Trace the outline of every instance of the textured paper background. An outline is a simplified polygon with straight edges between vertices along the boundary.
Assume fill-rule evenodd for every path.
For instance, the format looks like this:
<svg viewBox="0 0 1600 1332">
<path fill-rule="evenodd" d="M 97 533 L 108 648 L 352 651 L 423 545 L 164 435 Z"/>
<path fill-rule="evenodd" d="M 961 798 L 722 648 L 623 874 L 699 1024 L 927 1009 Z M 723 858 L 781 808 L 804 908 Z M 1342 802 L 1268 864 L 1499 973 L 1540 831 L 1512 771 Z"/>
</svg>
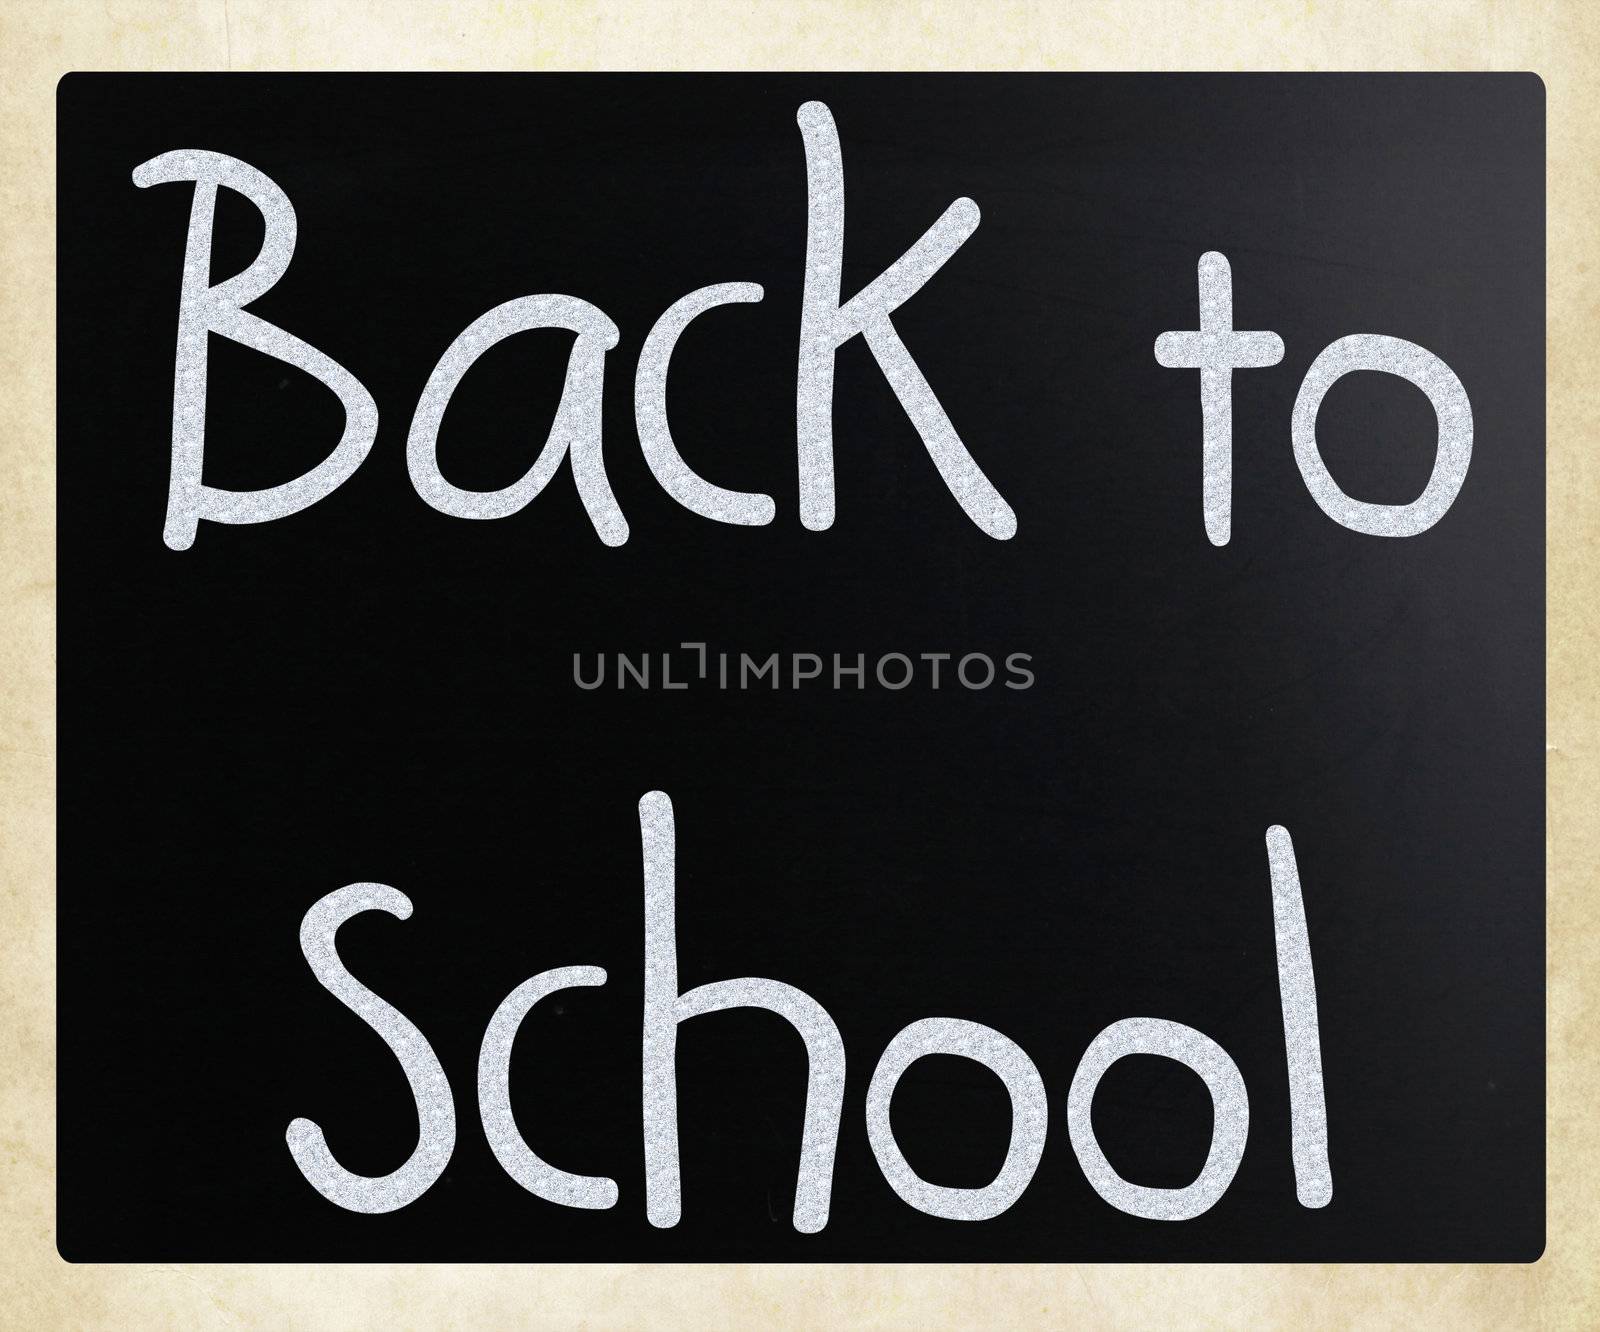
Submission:
<svg viewBox="0 0 1600 1332">
<path fill-rule="evenodd" d="M 513 0 L 0 0 L 0 460 L 0 1032 L 0 1325 L 24 1327 L 792 1327 L 1263 1326 L 1600 1327 L 1600 973 L 1600 709 L 1592 665 L 1600 656 L 1600 341 L 1600 5 L 1588 0 L 1425 0 L 1402 2 L 1131 0 L 987 4 L 966 0 L 724 0 L 707 3 L 518 3 Z M 54 1253 L 54 453 L 54 86 L 68 69 L 316 69 L 1535 69 L 1548 85 L 1549 267 L 1548 1253 L 1528 1266 L 698 1266 L 473 1267 L 69 1266 Z"/>
</svg>

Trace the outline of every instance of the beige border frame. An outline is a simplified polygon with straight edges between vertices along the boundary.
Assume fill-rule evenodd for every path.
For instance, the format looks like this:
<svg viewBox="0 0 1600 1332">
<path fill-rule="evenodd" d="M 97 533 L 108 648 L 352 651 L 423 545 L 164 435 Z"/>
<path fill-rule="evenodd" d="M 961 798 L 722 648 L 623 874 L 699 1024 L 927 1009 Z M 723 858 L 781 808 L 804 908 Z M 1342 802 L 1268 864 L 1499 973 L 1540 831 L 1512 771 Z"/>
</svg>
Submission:
<svg viewBox="0 0 1600 1332">
<path fill-rule="evenodd" d="M 630 5 L 611 0 L 102 0 L 0 0 L 0 398 L 9 413 L 0 437 L 0 901 L 0 1013 L 7 1038 L 0 1090 L 0 1325 L 36 1328 L 165 1326 L 432 1327 L 1006 1326 L 1421 1325 L 1446 1327 L 1600 1326 L 1599 1152 L 1591 1108 L 1600 1100 L 1597 951 L 1600 934 L 1597 695 L 1591 665 L 1600 655 L 1600 457 L 1588 447 L 1600 422 L 1600 91 L 1600 4 L 1590 0 L 1242 0 L 1230 7 L 1201 0 L 993 0 L 658 0 Z M 1527 1266 L 254 1266 L 66 1265 L 54 1251 L 54 139 L 54 83 L 68 69 L 697 69 L 1535 69 L 1548 87 L 1549 727 L 1548 1254 Z"/>
</svg>

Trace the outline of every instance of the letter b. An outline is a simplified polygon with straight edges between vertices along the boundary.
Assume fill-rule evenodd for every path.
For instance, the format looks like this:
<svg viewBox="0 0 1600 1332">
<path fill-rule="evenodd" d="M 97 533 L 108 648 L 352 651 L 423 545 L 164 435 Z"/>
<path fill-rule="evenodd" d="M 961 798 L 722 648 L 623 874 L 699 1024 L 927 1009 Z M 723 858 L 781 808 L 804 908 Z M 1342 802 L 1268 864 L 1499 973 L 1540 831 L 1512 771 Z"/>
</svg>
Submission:
<svg viewBox="0 0 1600 1332">
<path fill-rule="evenodd" d="M 363 385 L 337 362 L 290 333 L 246 311 L 244 307 L 273 287 L 287 269 L 293 254 L 297 228 L 294 210 L 284 191 L 262 172 L 228 155 L 198 150 L 179 150 L 159 155 L 135 168 L 132 180 L 140 187 L 176 181 L 194 181 L 195 187 L 184 258 L 175 367 L 171 465 L 164 541 L 174 551 L 192 547 L 200 519 L 236 524 L 266 522 L 298 512 L 339 487 L 362 462 L 376 435 L 378 417 L 375 403 Z M 203 484 L 208 339 L 213 332 L 295 366 L 318 379 L 339 397 L 347 418 L 339 444 L 315 468 L 291 481 L 260 490 L 232 491 Z M 216 192 L 223 184 L 248 198 L 262 214 L 265 229 L 261 251 L 245 270 L 213 286 L 209 278 Z"/>
</svg>

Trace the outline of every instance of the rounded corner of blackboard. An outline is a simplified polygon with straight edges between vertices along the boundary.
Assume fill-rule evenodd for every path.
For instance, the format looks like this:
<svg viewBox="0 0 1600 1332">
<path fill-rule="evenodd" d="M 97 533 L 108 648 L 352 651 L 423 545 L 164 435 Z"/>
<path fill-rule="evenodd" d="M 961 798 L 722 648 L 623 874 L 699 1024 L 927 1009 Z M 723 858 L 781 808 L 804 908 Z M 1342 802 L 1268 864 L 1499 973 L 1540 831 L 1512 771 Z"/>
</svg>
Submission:
<svg viewBox="0 0 1600 1332">
<path fill-rule="evenodd" d="M 76 1245 L 71 1244 L 58 1227 L 53 1236 L 53 1248 L 60 1261 L 66 1265 L 75 1266 L 91 1261 Z"/>
<path fill-rule="evenodd" d="M 1521 1250 L 1510 1260 L 1519 1265 L 1532 1266 L 1540 1263 L 1545 1259 L 1548 1249 L 1548 1237 L 1547 1230 L 1542 1224 L 1536 1234 L 1530 1237 L 1531 1245 L 1525 1250 Z"/>
</svg>

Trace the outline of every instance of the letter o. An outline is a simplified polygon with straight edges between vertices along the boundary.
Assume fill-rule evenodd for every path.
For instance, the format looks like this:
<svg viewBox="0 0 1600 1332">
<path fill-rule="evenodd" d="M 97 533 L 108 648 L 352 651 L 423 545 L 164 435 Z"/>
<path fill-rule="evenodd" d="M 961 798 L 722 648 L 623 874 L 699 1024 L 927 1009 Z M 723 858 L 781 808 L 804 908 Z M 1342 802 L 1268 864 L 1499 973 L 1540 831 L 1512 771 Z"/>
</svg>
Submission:
<svg viewBox="0 0 1600 1332">
<path fill-rule="evenodd" d="M 1248 1133 L 1248 1096 L 1242 1076 L 1234 1061 L 1216 1042 L 1189 1026 L 1160 1019 L 1130 1018 L 1109 1025 L 1090 1043 L 1075 1073 L 1068 1096 L 1068 1126 L 1071 1143 L 1086 1176 L 1100 1197 L 1121 1211 L 1151 1220 L 1189 1220 L 1209 1210 L 1229 1188 L 1242 1157 Z M 1109 1163 L 1094 1134 L 1091 1117 L 1094 1094 L 1104 1073 L 1119 1059 L 1130 1054 L 1153 1054 L 1182 1063 L 1202 1078 L 1211 1096 L 1214 1118 L 1212 1138 L 1206 1162 L 1197 1179 L 1180 1189 L 1139 1186 L 1123 1179 Z"/>
<path fill-rule="evenodd" d="M 1472 453 L 1473 425 L 1469 399 L 1458 377 L 1443 360 L 1424 348 L 1404 340 L 1379 334 L 1354 334 L 1336 340 L 1319 354 L 1302 380 L 1291 416 L 1293 451 L 1307 489 L 1323 511 L 1342 526 L 1371 536 L 1412 537 L 1432 527 L 1453 504 L 1465 479 Z M 1356 501 L 1341 489 L 1327 468 L 1316 441 L 1316 420 L 1324 395 L 1339 378 L 1364 369 L 1397 375 L 1420 389 L 1428 398 L 1437 419 L 1436 455 L 1431 475 L 1419 498 L 1403 506 Z"/>
<path fill-rule="evenodd" d="M 995 666 L 993 660 L 984 653 L 968 653 L 959 660 L 957 673 L 960 683 L 969 690 L 986 689 L 993 682 L 995 675 Z M 979 684 L 973 684 L 967 679 L 966 664 L 975 659 L 981 661 L 987 668 L 987 674 Z"/>
<path fill-rule="evenodd" d="M 1006 1211 L 1029 1185 L 1043 1152 L 1049 1108 L 1042 1078 L 1028 1055 L 1005 1035 L 979 1023 L 949 1018 L 929 1018 L 908 1025 L 891 1040 L 879 1060 L 867 1091 L 866 1112 L 869 1142 L 880 1169 L 896 1194 L 917 1210 L 946 1220 L 987 1220 Z M 899 1079 L 912 1063 L 929 1054 L 952 1054 L 979 1062 L 1002 1079 L 1011 1100 L 1011 1134 L 1004 1163 L 993 1181 L 977 1189 L 939 1186 L 923 1181 L 909 1165 L 894 1136 L 890 1119 L 891 1099 Z"/>
<path fill-rule="evenodd" d="M 909 657 L 900 652 L 891 652 L 879 658 L 875 670 L 877 681 L 881 687 L 894 691 L 904 689 L 911 683 L 914 673 L 914 667 Z M 897 660 L 904 665 L 904 674 L 898 683 L 890 683 L 884 672 L 884 663 Z"/>
</svg>

